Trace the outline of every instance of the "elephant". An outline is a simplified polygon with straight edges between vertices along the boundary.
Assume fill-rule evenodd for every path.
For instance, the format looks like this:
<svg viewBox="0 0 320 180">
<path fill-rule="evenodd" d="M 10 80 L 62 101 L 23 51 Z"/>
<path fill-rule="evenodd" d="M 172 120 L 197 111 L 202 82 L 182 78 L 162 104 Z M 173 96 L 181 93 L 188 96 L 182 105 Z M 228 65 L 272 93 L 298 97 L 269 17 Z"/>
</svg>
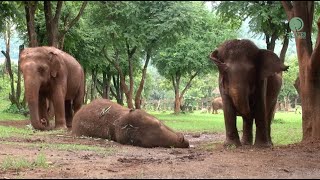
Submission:
<svg viewBox="0 0 320 180">
<path fill-rule="evenodd" d="M 54 47 L 44 46 L 39 47 L 32 47 L 22 50 L 20 54 L 20 68 L 24 78 L 25 95 L 30 113 L 31 124 L 35 130 L 43 130 L 62 129 L 66 130 L 71 128 L 73 113 L 77 112 L 82 107 L 84 96 L 84 72 L 82 67 L 74 57 Z M 55 121 L 55 128 L 50 127 L 48 116 L 52 116 L 49 111 L 54 111 Z"/>
<path fill-rule="evenodd" d="M 218 114 L 218 110 L 217 112 L 218 109 L 223 109 L 223 105 L 222 98 L 220 97 L 216 97 L 218 98 L 214 98 L 212 101 L 212 114 Z"/>
<path fill-rule="evenodd" d="M 189 148 L 189 141 L 184 138 L 183 134 L 175 132 L 153 116 L 140 109 L 129 109 L 107 99 L 98 98 L 88 104 L 83 106 L 74 116 L 72 124 L 72 136 L 76 137 L 81 136 L 93 137 L 107 139 L 123 144 L 143 147 L 147 148 L 156 147 L 163 147 L 168 148 L 172 147 L 179 148 Z"/>
<path fill-rule="evenodd" d="M 244 145 L 254 145 L 258 147 L 272 147 L 273 145 L 271 138 L 271 122 L 274 117 L 277 99 L 282 83 L 282 72 L 287 70 L 289 66 L 284 65 L 276 54 L 270 50 L 260 49 L 251 41 L 246 39 L 239 40 L 233 39 L 224 42 L 216 49 L 210 53 L 209 57 L 218 68 L 219 74 L 219 89 L 223 102 L 224 119 L 225 123 L 226 137 L 224 144 L 225 146 L 234 145 L 237 147 Z M 236 124 L 236 115 L 242 116 L 243 122 L 243 133 L 241 141 L 240 140 Z M 255 120 L 256 129 L 255 142 L 253 143 L 253 120 Z"/>
</svg>

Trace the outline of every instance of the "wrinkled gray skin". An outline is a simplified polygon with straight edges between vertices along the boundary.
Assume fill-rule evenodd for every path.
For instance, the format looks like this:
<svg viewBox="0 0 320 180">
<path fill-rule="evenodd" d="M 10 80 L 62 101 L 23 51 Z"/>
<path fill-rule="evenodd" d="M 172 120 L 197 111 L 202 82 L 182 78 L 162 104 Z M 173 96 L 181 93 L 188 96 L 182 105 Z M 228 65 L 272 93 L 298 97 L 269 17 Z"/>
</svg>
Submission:
<svg viewBox="0 0 320 180">
<path fill-rule="evenodd" d="M 151 147 L 164 147 L 168 148 L 172 147 L 181 148 L 188 148 L 189 144 L 188 140 L 184 138 L 183 134 L 175 132 L 160 121 L 142 110 L 131 110 L 107 99 L 96 99 L 89 104 L 82 107 L 75 115 L 73 119 L 72 130 L 72 134 L 76 136 L 87 136 L 113 140 L 122 144 L 126 144 L 150 148 Z"/>
<path fill-rule="evenodd" d="M 218 66 L 219 72 L 219 85 L 220 93 L 223 101 L 224 121 L 225 119 L 226 136 L 225 145 L 233 145 L 240 146 L 241 144 L 250 145 L 253 143 L 253 120 L 255 120 L 256 127 L 255 146 L 268 147 L 272 146 L 271 133 L 271 121 L 274 116 L 277 99 L 282 83 L 282 77 L 279 73 L 288 69 L 280 60 L 276 54 L 271 51 L 260 49 L 252 42 L 249 40 L 239 40 L 235 39 L 226 41 L 210 54 L 210 59 Z M 243 136 L 240 143 L 238 131 L 236 125 L 236 116 L 239 115 L 243 117 Z"/>
</svg>

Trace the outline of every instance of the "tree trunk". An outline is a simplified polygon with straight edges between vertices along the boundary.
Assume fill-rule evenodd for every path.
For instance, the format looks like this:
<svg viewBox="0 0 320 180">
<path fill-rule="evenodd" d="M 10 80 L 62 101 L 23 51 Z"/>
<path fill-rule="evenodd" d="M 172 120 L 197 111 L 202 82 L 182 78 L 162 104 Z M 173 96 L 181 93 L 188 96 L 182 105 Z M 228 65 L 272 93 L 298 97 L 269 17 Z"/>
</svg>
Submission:
<svg viewBox="0 0 320 180">
<path fill-rule="evenodd" d="M 26 20 L 27 24 L 27 28 L 29 40 L 29 47 L 34 47 L 38 46 L 37 38 L 37 34 L 35 30 L 35 13 L 38 1 L 26 1 L 24 2 L 25 8 Z"/>
<path fill-rule="evenodd" d="M 118 104 L 123 105 L 124 105 L 123 100 L 123 93 L 120 83 L 120 76 L 119 74 L 117 75 L 112 76 L 113 84 L 113 86 L 115 90 L 113 91 L 111 87 L 110 90 L 110 91 L 116 99 Z"/>
<path fill-rule="evenodd" d="M 302 111 L 302 115 L 303 141 L 312 141 L 320 139 L 320 118 L 319 120 L 320 112 L 320 81 L 319 77 L 320 69 L 320 63 L 318 58 L 320 57 L 320 36 L 319 32 L 320 28 L 320 18 L 318 21 L 318 33 L 317 40 L 315 48 L 312 53 L 312 47 L 311 34 L 313 17 L 314 9 L 314 1 L 296 1 L 290 2 L 282 1 L 282 4 L 285 10 L 289 20 L 293 17 L 299 17 L 304 21 L 304 25 L 301 31 L 306 33 L 306 37 L 300 37 L 296 35 L 295 39 L 299 65 L 300 95 L 301 99 Z"/>
<path fill-rule="evenodd" d="M 280 59 L 282 63 L 284 63 L 287 50 L 288 49 L 289 41 L 288 33 L 290 33 L 289 23 L 287 23 L 286 26 L 286 34 L 284 36 L 283 44 L 280 54 Z"/>
<path fill-rule="evenodd" d="M 181 104 L 180 99 L 180 94 L 179 90 L 180 82 L 180 77 L 181 77 L 177 72 L 175 78 L 173 75 L 172 77 L 172 81 L 175 94 L 174 109 L 174 114 L 176 114 L 180 113 L 181 108 L 180 107 Z"/>
<path fill-rule="evenodd" d="M 147 71 L 148 64 L 150 60 L 151 56 L 151 51 L 149 48 L 146 52 L 146 59 L 144 67 L 142 71 L 142 77 L 140 82 L 139 87 L 136 93 L 135 100 L 135 105 L 136 109 L 141 109 L 141 96 L 144 85 L 145 80 Z"/>
<path fill-rule="evenodd" d="M 91 72 L 92 72 L 92 79 L 91 88 L 90 101 L 94 100 L 96 97 L 96 93 L 95 89 L 96 91 L 97 77 L 97 71 L 93 68 Z"/>
<path fill-rule="evenodd" d="M 20 102 L 21 94 L 21 76 L 20 63 L 20 59 L 18 61 L 18 65 L 17 80 L 16 93 L 16 97 Z M 22 108 L 26 108 L 26 99 L 24 94 L 24 97 L 21 103 L 20 103 Z M 20 54 L 23 49 L 24 49 L 24 45 L 20 45 L 19 48 L 19 58 L 20 56 Z"/>
<path fill-rule="evenodd" d="M 102 97 L 105 99 L 110 99 L 110 90 L 111 78 L 112 76 L 106 72 L 104 70 L 103 75 L 103 80 L 102 84 L 103 92 Z"/>
<path fill-rule="evenodd" d="M 59 48 L 59 32 L 58 28 L 59 24 L 59 20 L 61 12 L 63 1 L 58 1 L 57 4 L 56 11 L 54 16 L 52 15 L 51 2 L 52 1 L 44 1 L 44 10 L 46 25 L 46 32 L 48 40 L 48 44 L 49 46 L 53 46 L 57 48 Z"/>
<path fill-rule="evenodd" d="M 88 2 L 86 1 L 83 2 L 78 14 L 74 19 L 69 22 L 66 21 L 68 21 L 68 17 L 64 18 L 63 25 L 64 23 L 63 31 L 60 32 L 59 35 L 58 39 L 59 43 L 59 49 L 63 50 L 65 37 L 66 33 L 78 22 L 80 18 L 84 11 L 85 7 L 86 7 Z"/>
</svg>

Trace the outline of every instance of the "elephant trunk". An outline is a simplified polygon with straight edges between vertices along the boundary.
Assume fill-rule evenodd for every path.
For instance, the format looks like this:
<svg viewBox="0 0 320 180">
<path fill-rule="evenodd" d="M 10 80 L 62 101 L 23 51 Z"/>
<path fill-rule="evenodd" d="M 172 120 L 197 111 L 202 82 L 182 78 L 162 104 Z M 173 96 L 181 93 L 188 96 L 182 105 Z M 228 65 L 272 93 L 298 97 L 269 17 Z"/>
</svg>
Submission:
<svg viewBox="0 0 320 180">
<path fill-rule="evenodd" d="M 31 79 L 25 78 L 25 88 L 26 100 L 27 100 L 30 113 L 30 117 L 31 123 L 34 128 L 38 130 L 47 130 L 47 127 L 43 124 L 40 122 L 39 109 L 39 94 L 40 84 L 35 82 L 37 81 L 35 79 Z"/>
<path fill-rule="evenodd" d="M 231 98 L 235 107 L 235 108 L 240 115 L 246 118 L 250 118 L 251 116 L 251 114 L 249 102 L 249 98 L 248 93 L 237 91 L 239 90 L 232 90 L 234 91 L 230 91 Z"/>
</svg>

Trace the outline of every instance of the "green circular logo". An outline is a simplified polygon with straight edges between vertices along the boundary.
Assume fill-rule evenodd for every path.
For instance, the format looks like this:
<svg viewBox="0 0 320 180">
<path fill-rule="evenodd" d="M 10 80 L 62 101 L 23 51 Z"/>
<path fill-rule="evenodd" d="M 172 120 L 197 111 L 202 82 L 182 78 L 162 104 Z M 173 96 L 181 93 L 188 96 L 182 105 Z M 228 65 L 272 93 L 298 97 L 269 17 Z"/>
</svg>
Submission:
<svg viewBox="0 0 320 180">
<path fill-rule="evenodd" d="M 292 31 L 298 31 L 302 30 L 302 29 L 304 25 L 304 24 L 301 18 L 297 17 L 295 17 L 291 19 L 289 23 L 289 26 Z"/>
</svg>

